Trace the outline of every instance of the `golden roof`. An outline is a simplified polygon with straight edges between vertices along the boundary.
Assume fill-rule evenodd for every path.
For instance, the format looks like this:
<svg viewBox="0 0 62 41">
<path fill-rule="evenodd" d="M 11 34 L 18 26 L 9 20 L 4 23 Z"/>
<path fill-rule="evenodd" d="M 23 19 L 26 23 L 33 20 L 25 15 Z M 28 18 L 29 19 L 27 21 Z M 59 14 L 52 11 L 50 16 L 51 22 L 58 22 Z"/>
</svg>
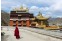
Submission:
<svg viewBox="0 0 62 41">
<path fill-rule="evenodd" d="M 49 19 L 44 17 L 43 17 L 41 13 L 39 11 L 39 14 L 35 17 L 40 20 L 44 20 Z"/>
<path fill-rule="evenodd" d="M 17 11 L 24 11 L 28 12 L 30 10 L 26 7 L 20 6 L 22 7 L 16 8 L 12 9 L 14 10 Z"/>
</svg>

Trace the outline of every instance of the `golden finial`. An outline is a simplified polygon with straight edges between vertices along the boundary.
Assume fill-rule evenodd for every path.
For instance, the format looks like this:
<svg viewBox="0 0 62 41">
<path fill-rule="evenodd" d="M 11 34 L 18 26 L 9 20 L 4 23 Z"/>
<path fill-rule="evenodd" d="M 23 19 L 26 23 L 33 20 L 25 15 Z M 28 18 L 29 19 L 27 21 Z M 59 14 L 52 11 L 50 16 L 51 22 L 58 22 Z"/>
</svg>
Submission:
<svg viewBox="0 0 62 41">
<path fill-rule="evenodd" d="M 39 14 L 38 13 L 37 18 L 43 18 L 42 13 L 40 11 Z"/>
<path fill-rule="evenodd" d="M 30 9 L 26 8 L 26 12 L 30 11 L 28 10 Z"/>
<path fill-rule="evenodd" d="M 42 16 L 42 12 L 41 14 L 40 10 L 38 16 Z"/>
<path fill-rule="evenodd" d="M 20 9 L 23 9 L 23 6 L 21 6 Z"/>
</svg>

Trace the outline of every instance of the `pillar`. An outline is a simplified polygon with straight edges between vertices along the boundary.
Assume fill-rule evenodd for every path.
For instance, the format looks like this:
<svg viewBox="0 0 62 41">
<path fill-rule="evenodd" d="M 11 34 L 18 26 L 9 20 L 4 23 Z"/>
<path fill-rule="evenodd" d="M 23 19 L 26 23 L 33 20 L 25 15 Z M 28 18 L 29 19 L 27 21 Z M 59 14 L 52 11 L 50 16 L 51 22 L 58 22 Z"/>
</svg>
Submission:
<svg viewBox="0 0 62 41">
<path fill-rule="evenodd" d="M 30 25 L 30 21 L 28 19 L 26 22 L 27 25 L 25 26 L 29 27 Z"/>
<path fill-rule="evenodd" d="M 21 22 L 21 26 L 23 26 L 23 19 Z"/>
</svg>

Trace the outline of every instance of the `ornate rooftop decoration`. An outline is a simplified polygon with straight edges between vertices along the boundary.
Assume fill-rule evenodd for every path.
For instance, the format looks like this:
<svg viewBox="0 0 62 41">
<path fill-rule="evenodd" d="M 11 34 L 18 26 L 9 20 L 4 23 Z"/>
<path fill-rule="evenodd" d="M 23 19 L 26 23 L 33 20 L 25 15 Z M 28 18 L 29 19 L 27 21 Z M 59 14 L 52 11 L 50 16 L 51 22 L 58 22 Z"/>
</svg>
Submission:
<svg viewBox="0 0 62 41">
<path fill-rule="evenodd" d="M 44 17 L 43 18 L 42 13 L 38 12 L 40 13 L 35 17 L 40 20 L 44 20 L 49 19 Z"/>
<path fill-rule="evenodd" d="M 36 16 L 38 17 L 42 17 L 43 18 L 42 14 L 39 12 L 40 13 Z"/>
<path fill-rule="evenodd" d="M 21 6 L 20 9 L 23 9 L 23 6 Z"/>
<path fill-rule="evenodd" d="M 20 6 L 22 7 L 16 8 L 14 8 L 13 11 L 23 11 L 28 12 L 30 10 L 26 7 Z"/>
</svg>

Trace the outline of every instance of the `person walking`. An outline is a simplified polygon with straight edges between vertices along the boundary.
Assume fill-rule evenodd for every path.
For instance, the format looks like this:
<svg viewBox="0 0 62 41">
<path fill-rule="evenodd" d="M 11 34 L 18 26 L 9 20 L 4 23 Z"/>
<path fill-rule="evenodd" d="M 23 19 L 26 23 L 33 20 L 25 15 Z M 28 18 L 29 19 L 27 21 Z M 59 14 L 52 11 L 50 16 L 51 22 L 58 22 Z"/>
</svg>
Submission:
<svg viewBox="0 0 62 41">
<path fill-rule="evenodd" d="M 15 39 L 19 39 L 20 38 L 18 26 L 16 23 L 16 29 L 15 27 L 14 36 L 17 38 Z"/>
</svg>

